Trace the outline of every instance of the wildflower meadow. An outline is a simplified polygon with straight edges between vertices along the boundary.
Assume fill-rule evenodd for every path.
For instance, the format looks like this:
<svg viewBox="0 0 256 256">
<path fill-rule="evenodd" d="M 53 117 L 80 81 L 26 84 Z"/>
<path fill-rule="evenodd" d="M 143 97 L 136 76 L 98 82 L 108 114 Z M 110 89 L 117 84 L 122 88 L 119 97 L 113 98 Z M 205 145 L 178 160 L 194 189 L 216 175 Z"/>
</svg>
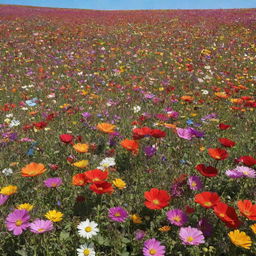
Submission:
<svg viewBox="0 0 256 256">
<path fill-rule="evenodd" d="M 0 5 L 0 250 L 0 256 L 140 256 L 236 256 L 256 255 L 256 142 L 255 88 L 256 80 L 256 9 L 202 10 L 101 11 Z"/>
</svg>

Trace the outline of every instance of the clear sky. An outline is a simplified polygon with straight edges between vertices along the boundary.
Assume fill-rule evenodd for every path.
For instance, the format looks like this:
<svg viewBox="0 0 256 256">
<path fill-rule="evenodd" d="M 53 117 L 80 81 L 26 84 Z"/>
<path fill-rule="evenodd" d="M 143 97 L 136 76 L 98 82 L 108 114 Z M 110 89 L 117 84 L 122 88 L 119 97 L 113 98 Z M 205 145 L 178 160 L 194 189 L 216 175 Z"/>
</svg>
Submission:
<svg viewBox="0 0 256 256">
<path fill-rule="evenodd" d="M 30 5 L 33 6 L 58 7 L 65 8 L 97 9 L 102 10 L 121 10 L 138 9 L 204 9 L 245 8 L 256 8 L 256 0 L 0 0 L 0 4 Z"/>
</svg>

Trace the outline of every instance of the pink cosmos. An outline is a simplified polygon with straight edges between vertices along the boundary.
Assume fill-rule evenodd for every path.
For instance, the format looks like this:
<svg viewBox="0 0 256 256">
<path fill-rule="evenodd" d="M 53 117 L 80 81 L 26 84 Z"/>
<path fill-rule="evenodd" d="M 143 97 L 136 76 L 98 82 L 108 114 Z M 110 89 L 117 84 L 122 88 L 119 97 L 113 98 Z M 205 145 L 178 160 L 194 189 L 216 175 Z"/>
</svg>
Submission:
<svg viewBox="0 0 256 256">
<path fill-rule="evenodd" d="M 48 220 L 44 220 L 36 219 L 35 221 L 30 224 L 30 228 L 31 232 L 38 234 L 44 233 L 52 230 L 53 229 L 53 225 L 52 221 Z"/>
<path fill-rule="evenodd" d="M 113 207 L 109 209 L 108 216 L 111 220 L 118 222 L 123 222 L 128 218 L 128 214 L 126 210 L 124 208 L 117 206 L 119 207 Z"/>
<path fill-rule="evenodd" d="M 49 188 L 60 187 L 58 186 L 62 185 L 62 179 L 57 177 L 53 178 L 49 178 L 45 180 L 44 181 L 44 185 Z"/>
<path fill-rule="evenodd" d="M 188 184 L 191 190 L 195 190 L 194 191 L 202 189 L 203 185 L 201 180 L 199 176 L 190 176 L 188 179 Z"/>
<path fill-rule="evenodd" d="M 171 224 L 178 226 L 182 226 L 188 221 L 188 217 L 182 210 L 178 209 L 174 209 L 169 211 L 168 211 L 166 215 L 167 215 L 167 219 L 169 220 Z"/>
<path fill-rule="evenodd" d="M 149 239 L 144 242 L 143 253 L 144 256 L 153 256 L 151 255 L 158 256 L 164 256 L 165 254 L 165 246 L 161 245 L 161 243 L 157 240 L 154 238 L 150 239 Z"/>
<path fill-rule="evenodd" d="M 6 204 L 4 203 L 8 200 L 9 196 L 8 195 L 0 194 L 0 206 L 4 204 Z"/>
<path fill-rule="evenodd" d="M 180 239 L 181 239 L 183 244 L 186 245 L 197 245 L 201 244 L 205 242 L 204 237 L 202 231 L 196 228 L 193 228 L 190 226 L 186 227 L 184 227 L 180 228 L 179 235 Z"/>
</svg>

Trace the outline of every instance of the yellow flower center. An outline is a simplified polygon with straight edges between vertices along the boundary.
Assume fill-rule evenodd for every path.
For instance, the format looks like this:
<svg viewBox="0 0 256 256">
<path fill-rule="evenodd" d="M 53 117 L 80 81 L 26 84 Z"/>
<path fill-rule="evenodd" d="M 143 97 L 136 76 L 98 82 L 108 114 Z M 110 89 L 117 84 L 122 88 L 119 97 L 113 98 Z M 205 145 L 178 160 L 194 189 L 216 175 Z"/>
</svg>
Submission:
<svg viewBox="0 0 256 256">
<path fill-rule="evenodd" d="M 41 228 L 37 230 L 39 231 L 37 232 L 42 232 L 46 230 L 42 228 Z"/>
<path fill-rule="evenodd" d="M 204 205 L 208 207 L 212 206 L 212 203 L 210 202 L 205 202 L 205 204 Z"/>
<path fill-rule="evenodd" d="M 114 214 L 114 216 L 119 217 L 122 215 L 118 212 Z"/>
<path fill-rule="evenodd" d="M 21 221 L 23 220 L 18 220 L 15 222 L 16 226 L 21 226 L 23 222 Z"/>
<path fill-rule="evenodd" d="M 86 233 L 87 232 L 91 232 L 92 230 L 93 229 L 89 226 L 85 228 Z"/>
<path fill-rule="evenodd" d="M 160 201 L 159 203 L 159 200 L 155 199 L 154 201 L 153 199 L 153 204 L 158 205 L 159 205 Z"/>
<path fill-rule="evenodd" d="M 197 186 L 196 185 L 196 182 L 192 182 L 191 185 L 193 187 Z"/>
<path fill-rule="evenodd" d="M 88 256 L 90 254 L 90 250 L 88 249 L 86 249 L 83 251 L 84 255 Z"/>
<path fill-rule="evenodd" d="M 223 217 L 226 215 L 222 213 L 218 216 Z"/>
<path fill-rule="evenodd" d="M 150 255 L 154 255 L 158 252 L 154 249 L 150 249 L 149 252 Z"/>
<path fill-rule="evenodd" d="M 58 185 L 56 183 L 52 183 L 51 185 L 52 187 L 56 187 Z"/>
<path fill-rule="evenodd" d="M 246 171 L 242 172 L 246 175 L 248 175 L 248 171 Z"/>
<path fill-rule="evenodd" d="M 190 236 L 188 237 L 187 238 L 187 242 L 191 242 L 195 239 L 194 238 Z"/>
<path fill-rule="evenodd" d="M 177 222 L 180 222 L 181 220 L 180 216 L 176 216 L 172 218 L 174 219 L 173 220 Z"/>
<path fill-rule="evenodd" d="M 92 182 L 99 181 L 101 180 L 99 178 L 95 178 L 91 180 L 94 181 Z"/>
</svg>

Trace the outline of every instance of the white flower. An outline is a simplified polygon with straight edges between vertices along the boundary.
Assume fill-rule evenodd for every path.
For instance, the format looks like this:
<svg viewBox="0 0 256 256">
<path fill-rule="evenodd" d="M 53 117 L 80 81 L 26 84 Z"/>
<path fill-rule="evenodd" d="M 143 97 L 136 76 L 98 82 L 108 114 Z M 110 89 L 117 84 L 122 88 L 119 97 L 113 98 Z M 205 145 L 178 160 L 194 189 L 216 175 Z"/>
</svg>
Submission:
<svg viewBox="0 0 256 256">
<path fill-rule="evenodd" d="M 7 114 L 6 117 L 7 118 L 12 118 L 13 117 L 13 113 L 9 113 L 11 114 Z"/>
<path fill-rule="evenodd" d="M 198 77 L 198 82 L 201 83 L 205 82 L 204 81 L 203 79 L 199 78 Z"/>
<path fill-rule="evenodd" d="M 89 219 L 85 219 L 87 220 L 82 222 L 77 226 L 79 235 L 84 238 L 88 239 L 95 235 L 99 232 L 99 229 L 97 228 L 98 224 L 96 222 L 92 221 L 90 223 Z"/>
<path fill-rule="evenodd" d="M 138 113 L 141 109 L 141 107 L 139 106 L 134 106 L 133 109 L 134 113 Z"/>
<path fill-rule="evenodd" d="M 89 243 L 91 244 L 86 245 L 88 244 L 84 244 L 80 246 L 77 250 L 77 255 L 80 256 L 95 256 L 95 252 L 94 248 L 93 243 Z"/>
<path fill-rule="evenodd" d="M 19 126 L 20 125 L 20 121 L 14 119 L 10 122 L 9 127 L 10 127 L 13 128 L 11 127 Z"/>
<path fill-rule="evenodd" d="M 10 176 L 13 172 L 14 171 L 10 168 L 6 168 L 2 170 L 2 173 L 6 176 Z"/>
<path fill-rule="evenodd" d="M 116 165 L 115 160 L 114 158 L 108 157 L 104 159 L 100 162 L 100 166 L 98 167 L 97 168 L 97 169 L 104 170 L 112 166 L 115 166 Z"/>
<path fill-rule="evenodd" d="M 202 94 L 206 95 L 210 93 L 209 92 L 208 90 L 201 90 Z"/>
</svg>

